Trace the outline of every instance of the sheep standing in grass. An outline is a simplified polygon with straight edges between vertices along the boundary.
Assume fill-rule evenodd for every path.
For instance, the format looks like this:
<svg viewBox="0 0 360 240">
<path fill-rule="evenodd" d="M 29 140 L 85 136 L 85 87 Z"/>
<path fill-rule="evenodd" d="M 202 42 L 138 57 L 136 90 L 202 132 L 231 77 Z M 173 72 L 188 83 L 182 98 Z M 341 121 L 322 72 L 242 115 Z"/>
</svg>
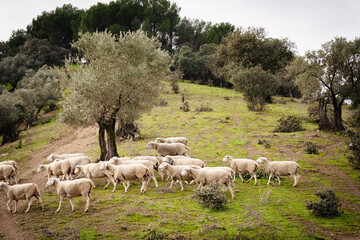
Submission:
<svg viewBox="0 0 360 240">
<path fill-rule="evenodd" d="M 10 213 L 11 211 L 10 206 L 10 202 L 14 200 L 15 202 L 15 207 L 13 213 L 17 213 L 17 204 L 19 200 L 25 200 L 28 202 L 28 206 L 26 211 L 25 212 L 26 214 L 29 210 L 32 203 L 32 198 L 35 197 L 40 203 L 42 207 L 42 210 L 44 210 L 44 205 L 41 198 L 39 187 L 34 183 L 17 184 L 17 185 L 10 186 L 6 183 L 0 182 L 0 190 L 4 190 L 8 198 L 7 207 Z"/>
<path fill-rule="evenodd" d="M 195 179 L 190 175 L 188 174 L 181 175 L 181 173 L 184 168 L 188 166 L 189 165 L 183 165 L 173 166 L 165 162 L 159 166 L 159 170 L 162 171 L 166 170 L 172 178 L 171 185 L 170 183 L 170 188 L 172 188 L 173 184 L 179 182 L 179 183 L 181 187 L 181 191 L 183 191 L 184 188 L 183 187 L 182 181 L 191 181 Z M 197 167 L 199 166 L 195 166 L 193 167 Z"/>
<path fill-rule="evenodd" d="M 102 163 L 101 162 L 99 163 L 92 163 L 85 165 L 80 165 L 76 166 L 74 173 L 77 174 L 84 174 L 86 178 L 91 179 L 96 178 L 100 178 L 107 177 L 107 183 L 104 187 L 103 189 L 106 189 L 110 183 L 111 181 L 115 186 L 115 182 L 111 173 L 111 172 L 105 170 L 101 170 L 100 167 Z"/>
<path fill-rule="evenodd" d="M 243 183 L 244 181 L 243 177 L 242 179 L 242 174 L 243 172 L 247 172 L 250 173 L 251 177 L 246 183 L 248 183 L 253 177 L 255 180 L 254 186 L 255 185 L 257 184 L 257 178 L 255 172 L 259 165 L 258 164 L 255 160 L 247 159 L 235 159 L 228 155 L 223 158 L 223 162 L 229 162 L 231 167 L 235 172 L 235 173 L 239 173 L 239 176 Z"/>
<path fill-rule="evenodd" d="M 154 149 L 158 152 L 159 156 L 174 155 L 183 155 L 187 157 L 188 157 L 187 152 L 189 149 L 188 147 L 181 143 L 161 143 L 149 142 L 146 147 L 146 149 Z"/>
<path fill-rule="evenodd" d="M 206 164 L 201 160 L 196 158 L 185 157 L 181 156 L 182 157 L 174 156 L 165 156 L 162 161 L 163 162 L 169 163 L 171 165 L 194 165 L 198 166 L 202 168 L 205 167 Z"/>
<path fill-rule="evenodd" d="M 256 162 L 262 165 L 269 173 L 269 178 L 267 184 L 270 184 L 271 177 L 274 175 L 277 176 L 278 182 L 279 180 L 279 186 L 281 183 L 279 175 L 280 176 L 286 176 L 290 175 L 294 178 L 294 182 L 293 186 L 296 187 L 299 181 L 300 175 L 298 175 L 298 171 L 300 167 L 298 163 L 293 161 L 270 161 L 266 158 L 265 157 L 261 157 L 256 160 Z"/>
<path fill-rule="evenodd" d="M 158 185 L 154 172 L 154 164 L 152 161 L 148 160 L 139 160 L 141 159 L 135 160 L 124 160 L 120 158 L 116 157 L 114 157 L 109 160 L 109 163 L 116 165 L 126 165 L 137 164 L 141 164 L 148 168 L 150 177 L 154 182 L 156 187 L 158 187 Z"/>
<path fill-rule="evenodd" d="M 184 137 L 170 137 L 168 138 L 156 138 L 155 143 L 181 143 L 185 145 L 186 147 L 188 144 L 188 139 Z"/>
<path fill-rule="evenodd" d="M 224 184 L 229 190 L 233 200 L 234 196 L 234 183 L 231 174 L 229 174 L 229 172 L 224 169 L 216 168 L 197 168 L 190 166 L 186 166 L 182 171 L 182 175 L 188 174 L 192 176 L 199 184 L 198 189 L 213 182 L 215 182 L 219 184 Z"/>
<path fill-rule="evenodd" d="M 150 180 L 149 169 L 145 166 L 140 164 L 120 165 L 115 165 L 108 162 L 103 162 L 100 168 L 100 169 L 105 170 L 107 170 L 111 172 L 114 178 L 115 182 L 114 188 L 112 192 L 114 192 L 119 181 L 119 180 L 122 182 L 125 189 L 125 193 L 127 192 L 129 185 L 130 187 L 129 180 L 134 180 L 139 179 L 142 184 L 140 191 L 140 193 L 145 193 L 147 189 L 148 181 Z M 127 185 L 126 187 L 125 183 L 126 181 Z"/>
<path fill-rule="evenodd" d="M 63 160 L 69 158 L 80 156 L 84 156 L 84 154 L 82 153 L 65 154 L 53 154 L 55 153 L 48 155 L 47 161 L 50 162 L 54 161 L 55 159 L 59 159 Z"/>
<path fill-rule="evenodd" d="M 17 173 L 17 172 L 15 168 L 11 165 L 0 165 L 0 180 L 5 180 L 6 183 L 11 184 L 11 181 L 9 180 L 13 179 L 17 185 L 18 182 Z"/>
<path fill-rule="evenodd" d="M 75 156 L 77 157 L 72 157 L 64 159 L 65 160 L 55 159 L 54 162 L 65 161 L 67 161 L 70 165 L 71 169 L 70 170 L 70 176 L 72 180 L 72 174 L 76 174 L 74 173 L 76 166 L 81 165 L 86 165 L 90 163 L 91 163 L 91 158 L 90 158 L 86 156 Z"/>
<path fill-rule="evenodd" d="M 66 196 L 69 199 L 72 209 L 73 212 L 75 209 L 72 199 L 74 197 L 83 196 L 86 200 L 85 211 L 83 212 L 87 212 L 89 207 L 91 196 L 91 192 L 92 188 L 95 188 L 95 186 L 91 179 L 80 179 L 72 180 L 60 181 L 59 179 L 55 178 L 51 178 L 47 181 L 46 186 L 47 189 L 50 186 L 55 186 L 58 194 L 60 196 L 60 200 L 58 208 L 55 212 L 59 212 L 63 200 Z"/>
<path fill-rule="evenodd" d="M 64 180 L 66 176 L 67 181 L 68 180 L 72 177 L 69 175 L 71 171 L 71 167 L 69 163 L 70 162 L 65 161 L 61 160 L 63 161 L 56 161 L 46 165 L 39 165 L 38 169 L 37 170 L 38 173 L 46 170 L 47 174 L 49 180 L 52 176 L 56 176 L 57 178 L 61 175 L 63 175 L 62 180 Z"/>
</svg>

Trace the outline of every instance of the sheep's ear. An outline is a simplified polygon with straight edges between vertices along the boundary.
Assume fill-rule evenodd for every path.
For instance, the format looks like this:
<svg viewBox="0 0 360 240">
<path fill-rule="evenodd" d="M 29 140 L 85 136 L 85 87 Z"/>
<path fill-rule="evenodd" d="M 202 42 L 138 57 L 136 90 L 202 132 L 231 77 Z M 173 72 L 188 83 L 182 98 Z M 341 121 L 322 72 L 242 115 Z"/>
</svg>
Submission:
<svg viewBox="0 0 360 240">
<path fill-rule="evenodd" d="M 171 157 L 169 160 L 169 164 L 171 165 L 175 162 L 174 161 Z"/>
</svg>

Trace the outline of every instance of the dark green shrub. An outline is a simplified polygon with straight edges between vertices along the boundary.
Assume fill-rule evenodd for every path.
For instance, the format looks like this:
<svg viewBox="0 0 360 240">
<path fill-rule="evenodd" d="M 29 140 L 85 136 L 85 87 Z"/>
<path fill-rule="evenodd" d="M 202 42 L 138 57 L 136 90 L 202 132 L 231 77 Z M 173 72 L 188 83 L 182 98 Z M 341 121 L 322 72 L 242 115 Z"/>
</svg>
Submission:
<svg viewBox="0 0 360 240">
<path fill-rule="evenodd" d="M 270 142 L 265 139 L 259 139 L 258 142 L 259 145 L 264 145 L 265 148 L 270 148 L 271 146 Z"/>
<path fill-rule="evenodd" d="M 352 116 L 350 117 L 349 122 L 350 126 L 356 128 L 360 128 L 360 107 L 357 107 L 359 108 L 355 111 L 354 111 Z"/>
<path fill-rule="evenodd" d="M 335 217 L 341 214 L 342 213 L 341 206 L 341 205 L 338 198 L 332 190 L 323 190 L 325 191 L 320 191 L 314 194 L 322 199 L 318 202 L 313 202 L 311 201 L 307 202 L 307 206 L 305 207 L 309 210 L 312 210 L 313 212 L 316 216 L 325 217 Z"/>
<path fill-rule="evenodd" d="M 289 132 L 304 131 L 305 129 L 303 128 L 301 119 L 296 116 L 292 115 L 290 115 L 286 117 L 282 117 L 279 121 L 279 123 L 275 128 L 274 132 Z"/>
<path fill-rule="evenodd" d="M 350 131 L 349 130 L 348 135 L 350 138 L 350 142 L 348 145 L 348 151 L 349 149 L 351 153 L 352 154 L 347 156 L 347 157 L 351 166 L 355 169 L 360 169 L 360 133 L 356 133 L 352 131 Z"/>
<path fill-rule="evenodd" d="M 307 121 L 313 123 L 318 123 L 319 121 L 318 104 L 314 104 L 310 105 L 307 109 L 308 115 Z"/>
<path fill-rule="evenodd" d="M 317 147 L 313 142 L 305 142 L 305 151 L 309 154 L 315 154 L 315 155 L 319 154 Z"/>
<path fill-rule="evenodd" d="M 199 203 L 205 207 L 217 210 L 224 209 L 227 203 L 227 198 L 224 191 L 220 189 L 220 188 L 217 183 L 211 183 L 210 185 L 206 186 L 201 189 L 197 189 L 195 192 L 195 196 L 194 197 Z"/>
<path fill-rule="evenodd" d="M 184 102 L 182 107 L 179 108 L 181 109 L 185 112 L 189 112 L 190 110 L 188 102 Z"/>
<path fill-rule="evenodd" d="M 17 145 L 15 145 L 15 149 L 21 149 L 23 145 L 21 139 Z"/>
<path fill-rule="evenodd" d="M 167 233 L 162 232 L 155 229 L 148 229 L 147 235 L 145 239 L 148 240 L 161 240 L 167 237 Z"/>
</svg>

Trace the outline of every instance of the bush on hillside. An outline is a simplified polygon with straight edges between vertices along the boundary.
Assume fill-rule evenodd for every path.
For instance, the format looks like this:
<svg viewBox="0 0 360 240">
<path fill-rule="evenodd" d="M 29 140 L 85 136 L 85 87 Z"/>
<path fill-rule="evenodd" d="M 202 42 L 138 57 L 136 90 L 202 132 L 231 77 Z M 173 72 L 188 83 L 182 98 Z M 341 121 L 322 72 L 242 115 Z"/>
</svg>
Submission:
<svg viewBox="0 0 360 240">
<path fill-rule="evenodd" d="M 341 214 L 342 213 L 341 206 L 341 205 L 338 198 L 332 190 L 323 190 L 325 191 L 320 191 L 314 194 L 322 199 L 318 202 L 313 202 L 311 201 L 307 202 L 307 206 L 305 207 L 309 210 L 312 210 L 313 212 L 316 216 L 325 217 L 329 218 L 330 217 L 335 217 Z"/>
<path fill-rule="evenodd" d="M 301 119 L 296 116 L 292 115 L 290 115 L 286 117 L 280 117 L 282 118 L 278 120 L 279 122 L 279 123 L 275 128 L 274 132 L 285 132 L 290 133 L 288 132 L 304 131 L 305 129 L 303 128 Z"/>
<path fill-rule="evenodd" d="M 202 205 L 207 208 L 213 209 L 216 210 L 224 209 L 227 203 L 227 198 L 224 191 L 220 189 L 220 188 L 217 183 L 211 183 L 210 185 L 206 186 L 201 189 L 197 189 L 195 192 L 194 198 Z"/>
<path fill-rule="evenodd" d="M 319 154 L 317 147 L 313 142 L 305 142 L 305 149 L 306 153 L 311 154 L 315 154 L 315 155 Z"/>
<path fill-rule="evenodd" d="M 348 151 L 349 149 L 351 153 L 352 154 L 347 156 L 349 162 L 351 166 L 355 169 L 360 169 L 360 133 L 356 133 L 352 131 L 350 131 L 349 130 L 348 135 L 350 138 L 350 142 L 348 145 Z"/>
<path fill-rule="evenodd" d="M 271 146 L 270 142 L 265 139 L 259 139 L 258 142 L 259 145 L 264 145 L 265 148 L 270 148 Z"/>
</svg>

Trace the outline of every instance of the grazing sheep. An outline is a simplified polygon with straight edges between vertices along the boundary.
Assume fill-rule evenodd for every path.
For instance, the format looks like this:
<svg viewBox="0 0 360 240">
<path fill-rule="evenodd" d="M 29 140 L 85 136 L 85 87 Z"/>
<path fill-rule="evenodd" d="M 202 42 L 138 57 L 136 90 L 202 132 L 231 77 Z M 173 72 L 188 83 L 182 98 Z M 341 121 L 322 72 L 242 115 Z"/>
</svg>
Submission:
<svg viewBox="0 0 360 240">
<path fill-rule="evenodd" d="M 17 173 L 17 172 L 15 168 L 11 165 L 0 165 L 0 180 L 5 180 L 6 183 L 11 184 L 10 180 L 13 179 L 17 185 L 18 182 Z"/>
<path fill-rule="evenodd" d="M 227 171 L 225 169 L 213 168 L 207 167 L 209 168 L 195 168 L 191 166 L 186 166 L 182 171 L 182 175 L 188 174 L 194 178 L 199 184 L 198 189 L 203 187 L 205 185 L 215 182 L 219 184 L 224 184 L 229 190 L 233 200 L 234 196 L 234 183 L 233 183 L 231 174 Z"/>
<path fill-rule="evenodd" d="M 146 147 L 146 149 L 154 149 L 158 152 L 159 156 L 174 155 L 183 155 L 188 157 L 187 152 L 189 149 L 188 147 L 181 143 L 161 143 L 149 142 Z"/>
<path fill-rule="evenodd" d="M 79 179 L 62 181 L 56 178 L 51 178 L 47 181 L 46 186 L 47 189 L 50 186 L 55 186 L 57 191 L 57 193 L 60 197 L 60 200 L 58 208 L 55 212 L 59 212 L 63 200 L 66 196 L 69 199 L 72 209 L 73 212 L 75 209 L 72 199 L 74 197 L 83 196 L 86 200 L 85 211 L 83 212 L 87 212 L 89 207 L 91 196 L 91 192 L 92 188 L 96 188 L 92 180 L 83 178 Z"/>
<path fill-rule="evenodd" d="M 183 165 L 173 166 L 165 162 L 164 162 L 159 166 L 159 170 L 162 171 L 166 170 L 172 178 L 171 185 L 170 183 L 170 188 L 172 188 L 174 181 L 179 182 L 179 183 L 181 187 L 181 191 L 183 191 L 184 188 L 183 187 L 182 180 L 186 181 L 189 180 L 194 180 L 194 178 L 188 174 L 181 175 L 183 169 L 189 165 Z M 194 166 L 195 168 L 199 168 L 198 166 Z"/>
<path fill-rule="evenodd" d="M 17 185 L 10 186 L 6 183 L 0 182 L 0 190 L 4 190 L 8 198 L 7 207 L 10 213 L 11 211 L 10 206 L 9 206 L 11 201 L 14 200 L 15 202 L 15 207 L 13 213 L 17 213 L 17 204 L 19 200 L 25 200 L 28 202 L 28 206 L 26 211 L 25 212 L 26 214 L 29 210 L 32 203 L 32 197 L 34 197 L 39 201 L 42 206 L 42 210 L 44 210 L 44 205 L 41 198 L 39 187 L 34 183 L 17 184 Z"/>
<path fill-rule="evenodd" d="M 17 172 L 18 175 L 19 171 L 19 167 L 16 161 L 10 160 L 6 161 L 4 161 L 0 162 L 0 165 L 10 165 L 14 167 Z"/>
<path fill-rule="evenodd" d="M 65 159 L 74 157 L 79 156 L 84 156 L 84 154 L 82 153 L 65 154 L 55 154 L 53 153 L 52 155 L 51 153 L 47 159 L 48 162 L 51 162 L 55 160 L 56 159 L 60 159 L 64 160 Z"/>
<path fill-rule="evenodd" d="M 242 173 L 245 172 L 249 172 L 251 176 L 251 178 L 245 183 L 248 183 L 253 177 L 255 180 L 254 186 L 255 185 L 257 184 L 257 178 L 255 172 L 259 165 L 258 164 L 255 160 L 247 159 L 235 159 L 228 155 L 223 158 L 223 162 L 229 162 L 231 167 L 235 173 L 239 173 L 239 176 L 243 183 L 244 181 L 244 179 L 242 177 Z"/>
<path fill-rule="evenodd" d="M 205 163 L 201 160 L 196 158 L 192 158 L 186 157 L 180 158 L 176 156 L 165 156 L 162 161 L 163 162 L 169 163 L 171 165 L 194 165 L 198 166 L 202 168 L 205 167 Z"/>
<path fill-rule="evenodd" d="M 109 171 L 103 170 L 100 169 L 101 163 L 101 162 L 97 163 L 92 163 L 85 165 L 80 165 L 76 166 L 74 173 L 76 174 L 81 173 L 79 174 L 83 173 L 84 174 L 86 178 L 91 179 L 96 178 L 100 178 L 107 177 L 107 183 L 104 187 L 103 189 L 106 189 L 110 183 L 111 181 L 114 185 L 115 183 L 113 177 Z"/>
<path fill-rule="evenodd" d="M 186 147 L 188 144 L 188 139 L 184 137 L 170 137 L 168 138 L 156 138 L 155 143 L 181 143 L 185 145 Z"/>
<path fill-rule="evenodd" d="M 145 193 L 147 188 L 148 181 L 150 180 L 149 175 L 149 169 L 145 166 L 140 164 L 120 165 L 115 165 L 108 162 L 104 162 L 103 164 L 102 162 L 100 169 L 106 170 L 110 171 L 113 175 L 115 182 L 114 188 L 112 191 L 113 193 L 116 189 L 116 187 L 119 179 L 122 182 L 125 189 L 125 193 L 126 193 L 129 186 L 129 180 L 132 180 L 139 179 L 142 184 L 140 191 L 140 193 Z M 127 182 L 127 186 L 125 185 L 125 181 Z"/>
<path fill-rule="evenodd" d="M 71 171 L 71 166 L 69 162 L 63 160 L 61 161 L 56 161 L 46 165 L 39 165 L 37 172 L 39 173 L 46 170 L 48 178 L 49 180 L 53 175 L 57 177 L 57 178 L 61 175 L 63 175 L 62 180 L 66 179 L 65 178 L 65 176 L 67 180 L 71 179 L 71 176 L 69 175 Z"/>
<path fill-rule="evenodd" d="M 279 186 L 281 183 L 279 175 L 280 176 L 286 176 L 290 175 L 294 177 L 294 182 L 293 186 L 296 187 L 299 181 L 300 175 L 297 173 L 300 168 L 299 164 L 297 162 L 293 161 L 270 161 L 266 158 L 265 157 L 261 157 L 256 160 L 256 162 L 262 165 L 269 173 L 269 179 L 267 183 L 268 184 L 270 184 L 271 177 L 274 175 L 277 176 L 278 182 L 279 180 Z"/>
<path fill-rule="evenodd" d="M 148 160 L 124 160 L 120 158 L 114 157 L 109 160 L 109 163 L 116 165 L 126 165 L 135 164 L 139 164 L 143 165 L 147 167 L 149 171 L 149 174 L 151 178 L 154 182 L 156 187 L 158 187 L 158 185 L 154 172 L 154 165 L 152 161 Z"/>
<path fill-rule="evenodd" d="M 90 158 L 86 156 L 76 156 L 78 157 L 74 157 L 63 159 L 65 160 L 55 159 L 54 162 L 61 161 L 67 161 L 70 165 L 71 167 L 70 174 L 71 178 L 73 173 L 74 173 L 76 166 L 81 165 L 86 165 L 90 163 L 91 163 L 91 158 Z"/>
</svg>

